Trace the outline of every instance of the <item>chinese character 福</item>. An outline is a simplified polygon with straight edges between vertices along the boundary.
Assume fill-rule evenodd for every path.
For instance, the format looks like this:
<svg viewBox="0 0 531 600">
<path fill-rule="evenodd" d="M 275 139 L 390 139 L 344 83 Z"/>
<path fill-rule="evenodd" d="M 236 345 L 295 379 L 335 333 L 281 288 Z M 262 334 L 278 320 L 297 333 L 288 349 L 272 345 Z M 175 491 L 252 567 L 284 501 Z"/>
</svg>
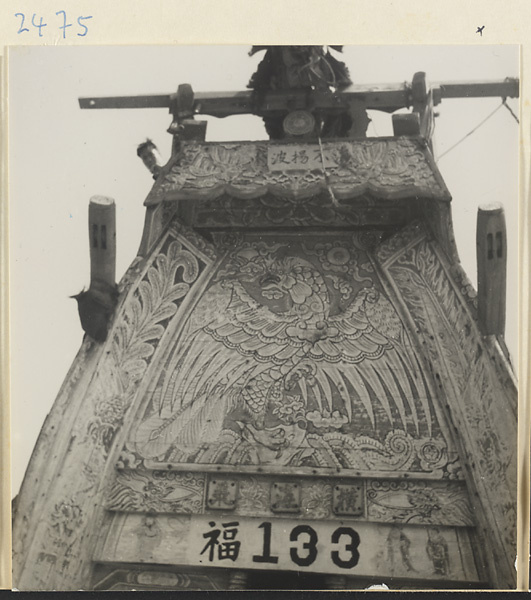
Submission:
<svg viewBox="0 0 531 600">
<path fill-rule="evenodd" d="M 214 529 L 216 523 L 212 521 L 208 525 L 213 529 L 202 536 L 208 540 L 200 555 L 204 554 L 208 550 L 208 559 L 211 563 L 214 559 L 217 551 L 217 556 L 218 560 L 230 559 L 234 562 L 238 558 L 241 542 L 236 540 L 238 530 L 239 522 L 222 523 L 223 531 L 220 529 Z M 220 543 L 220 534 L 222 540 Z"/>
</svg>

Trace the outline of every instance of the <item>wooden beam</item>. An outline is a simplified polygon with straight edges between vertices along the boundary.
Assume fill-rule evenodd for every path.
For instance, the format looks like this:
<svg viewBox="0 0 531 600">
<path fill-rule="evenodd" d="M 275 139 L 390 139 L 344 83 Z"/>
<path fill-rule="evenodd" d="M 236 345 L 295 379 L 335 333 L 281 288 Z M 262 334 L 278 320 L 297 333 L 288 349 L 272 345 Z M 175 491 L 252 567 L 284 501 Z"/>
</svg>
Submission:
<svg viewBox="0 0 531 600">
<path fill-rule="evenodd" d="M 256 94 L 250 90 L 231 92 L 195 92 L 194 97 L 194 107 L 196 114 L 224 117 L 234 114 L 249 114 L 255 111 L 259 114 L 266 112 L 283 111 L 307 102 L 310 94 L 304 90 L 291 90 L 270 92 L 263 94 Z M 363 99 L 367 108 L 379 110 L 396 110 L 410 104 L 410 92 L 404 84 L 392 86 L 351 86 L 347 92 L 336 93 L 315 91 L 311 95 L 313 106 L 330 109 L 341 109 L 347 106 L 350 99 Z M 107 97 L 87 97 L 79 98 L 79 106 L 83 109 L 127 109 L 150 108 L 169 108 L 174 95 L 150 95 Z"/>
<path fill-rule="evenodd" d="M 494 97 L 508 97 L 515 98 L 519 97 L 519 80 L 516 78 L 507 78 L 506 80 L 500 81 L 457 82 L 446 82 L 437 84 L 432 87 L 440 87 L 442 98 L 471 98 Z"/>
<path fill-rule="evenodd" d="M 168 93 L 164 95 L 149 95 L 129 96 L 107 97 L 87 97 L 79 98 L 79 105 L 81 109 L 118 109 L 157 108 L 162 108 L 169 107 L 171 97 Z"/>
<path fill-rule="evenodd" d="M 413 102 L 411 85 L 406 83 L 378 85 L 352 85 L 344 91 L 340 92 L 296 90 L 283 90 L 267 92 L 262 94 L 251 91 L 207 92 L 195 92 L 193 106 L 195 114 L 224 117 L 236 114 L 254 114 L 261 115 L 294 110 L 309 103 L 311 107 L 333 111 L 345 110 L 351 100 L 360 100 L 364 102 L 366 109 L 393 112 L 404 107 L 410 107 Z M 519 79 L 508 79 L 501 81 L 458 82 L 444 82 L 432 84 L 434 103 L 438 104 L 442 98 L 519 97 Z M 170 108 L 175 94 L 147 95 L 111 97 L 89 97 L 79 98 L 79 104 L 81 109 L 156 108 Z"/>
</svg>

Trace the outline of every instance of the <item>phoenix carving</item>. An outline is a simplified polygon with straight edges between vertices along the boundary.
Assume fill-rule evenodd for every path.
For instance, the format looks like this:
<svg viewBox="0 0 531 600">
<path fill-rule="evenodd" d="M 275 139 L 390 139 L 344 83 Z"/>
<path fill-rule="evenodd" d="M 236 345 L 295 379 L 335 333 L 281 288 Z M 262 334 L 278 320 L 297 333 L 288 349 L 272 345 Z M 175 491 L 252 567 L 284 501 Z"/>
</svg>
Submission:
<svg viewBox="0 0 531 600">
<path fill-rule="evenodd" d="M 136 431 L 134 442 L 137 451 L 145 458 L 215 462 L 233 461 L 258 463 L 309 464 L 318 446 L 351 445 L 359 418 L 388 431 L 399 430 L 419 437 L 419 420 L 431 423 L 428 395 L 419 365 L 400 317 L 373 277 L 361 277 L 359 269 L 351 267 L 356 250 L 338 246 L 326 255 L 331 275 L 316 256 L 283 244 L 262 243 L 244 244 L 218 273 L 218 277 L 191 312 L 182 337 L 157 384 L 150 409 Z M 235 454 L 245 446 L 247 458 Z M 375 444 L 368 438 L 365 445 Z"/>
</svg>

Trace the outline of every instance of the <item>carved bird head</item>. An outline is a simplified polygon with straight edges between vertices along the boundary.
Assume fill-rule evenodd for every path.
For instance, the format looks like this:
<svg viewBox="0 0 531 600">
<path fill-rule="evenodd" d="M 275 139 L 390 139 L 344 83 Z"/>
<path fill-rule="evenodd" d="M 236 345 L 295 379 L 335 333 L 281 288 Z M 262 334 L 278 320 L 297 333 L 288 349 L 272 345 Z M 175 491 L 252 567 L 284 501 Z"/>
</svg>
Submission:
<svg viewBox="0 0 531 600">
<path fill-rule="evenodd" d="M 277 298 L 288 294 L 294 305 L 301 305 L 319 299 L 321 312 L 328 303 L 328 296 L 326 286 L 320 273 L 310 262 L 302 258 L 291 256 L 269 262 L 266 271 L 259 281 L 264 297 Z"/>
</svg>

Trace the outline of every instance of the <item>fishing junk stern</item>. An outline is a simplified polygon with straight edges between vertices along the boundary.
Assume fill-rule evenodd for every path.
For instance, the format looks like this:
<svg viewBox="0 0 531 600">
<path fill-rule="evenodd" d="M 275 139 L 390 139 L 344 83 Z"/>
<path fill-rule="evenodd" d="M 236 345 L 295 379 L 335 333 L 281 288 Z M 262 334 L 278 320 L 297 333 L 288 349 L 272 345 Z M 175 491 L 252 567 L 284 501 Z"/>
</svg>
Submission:
<svg viewBox="0 0 531 600">
<path fill-rule="evenodd" d="M 429 144 L 434 107 L 451 87 L 429 88 L 422 73 L 411 84 L 379 90 L 350 86 L 345 66 L 320 47 L 254 47 L 267 53 L 246 92 L 196 95 L 188 84 L 164 100 L 131 99 L 138 106 L 166 104 L 172 112 L 173 154 L 161 168 L 149 143 L 138 149 L 156 181 L 146 201 L 146 221 L 139 254 L 119 284 L 104 342 L 86 337 L 39 437 L 18 501 L 14 529 L 14 583 L 18 589 L 361 589 L 382 581 L 392 589 L 515 587 L 516 509 L 516 385 L 503 345 L 503 317 L 478 318 L 478 299 L 459 262 L 452 234 L 450 195 L 434 163 Z M 222 116 L 248 112 L 262 116 L 271 141 L 205 142 L 205 123 L 193 118 L 200 113 Z M 393 112 L 406 105 L 413 111 L 393 116 L 394 137 L 365 138 L 368 107 Z M 492 244 L 506 232 L 489 212 L 485 236 L 486 260 L 504 259 Z M 81 99 L 82 107 L 117 107 L 128 99 Z M 91 222 L 91 246 L 103 245 L 103 224 Z M 111 201 L 95 198 L 93 214 L 113 211 Z M 93 274 L 95 293 L 112 284 Z M 501 302 L 487 285 L 485 306 Z"/>
</svg>

